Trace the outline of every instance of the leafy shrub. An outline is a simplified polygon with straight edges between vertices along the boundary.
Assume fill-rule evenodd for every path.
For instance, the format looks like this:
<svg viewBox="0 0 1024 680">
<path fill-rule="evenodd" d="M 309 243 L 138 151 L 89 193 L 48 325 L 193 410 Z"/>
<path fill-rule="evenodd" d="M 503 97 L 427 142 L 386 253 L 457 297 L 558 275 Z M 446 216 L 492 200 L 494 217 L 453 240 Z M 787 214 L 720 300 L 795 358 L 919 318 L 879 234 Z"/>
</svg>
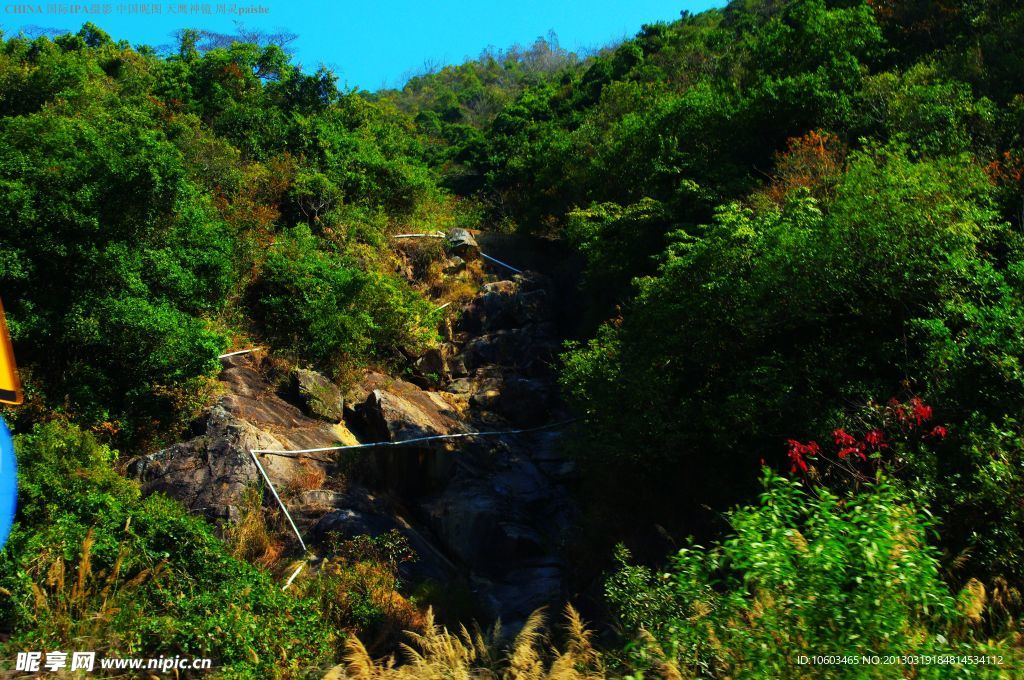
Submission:
<svg viewBox="0 0 1024 680">
<path fill-rule="evenodd" d="M 956 582 L 963 583 L 972 578 L 980 580 L 992 595 L 993 610 L 987 613 L 996 629 L 1021 608 L 1024 577 L 1020 568 L 1024 555 L 1024 509 L 1020 502 L 1024 481 L 1024 433 L 1019 422 L 1009 417 L 991 423 L 977 415 L 959 428 L 946 443 L 915 462 L 914 473 L 908 482 L 925 494 L 941 521 L 941 541 L 951 554 L 951 572 Z"/>
<path fill-rule="evenodd" d="M 593 205 L 589 209 L 569 212 L 565 232 L 566 238 L 586 257 L 587 265 L 584 274 L 587 292 L 601 312 L 606 312 L 618 295 L 619 300 L 629 297 L 631 280 L 636 276 L 651 273 L 655 270 L 655 257 L 663 253 L 669 228 L 665 207 L 657 201 L 645 198 L 638 203 L 624 208 L 612 203 Z"/>
<path fill-rule="evenodd" d="M 994 653 L 991 643 L 974 641 L 954 597 L 942 580 L 937 551 L 926 541 L 934 522 L 892 484 L 884 479 L 845 500 L 821 489 L 809 494 L 799 484 L 767 473 L 760 505 L 738 509 L 728 516 L 734 535 L 709 549 L 694 545 L 674 555 L 670 569 L 661 574 L 627 563 L 629 553 L 619 548 L 620 569 L 607 582 L 606 593 L 624 628 L 638 640 L 627 652 L 627 663 L 641 669 L 671 664 L 684 676 L 797 677 L 807 672 L 798 662 L 798 655 L 886 655 Z M 862 667 L 826 666 L 815 669 L 826 677 L 889 677 L 891 668 L 867 665 Z M 930 677 L 945 677 L 952 668 L 919 666 L 917 671 Z M 1015 662 L 1010 647 L 1000 650 L 1009 665 Z"/>
<path fill-rule="evenodd" d="M 110 467 L 117 453 L 76 427 L 49 423 L 15 439 L 19 460 L 20 504 L 14 530 L 0 558 L 0 631 L 10 636 L 3 649 L 6 657 L 21 649 L 93 649 L 110 655 L 187 655 L 212 657 L 226 675 L 263 678 L 289 667 L 307 667 L 328 660 L 335 634 L 310 599 L 297 599 L 281 591 L 265 572 L 232 558 L 204 521 L 189 516 L 180 505 L 158 495 L 142 499 L 135 484 L 121 477 Z"/>
<path fill-rule="evenodd" d="M 881 112 L 880 121 L 889 138 L 909 142 L 924 155 L 959 153 L 970 149 L 972 144 L 985 139 L 989 136 L 994 116 L 993 103 L 985 98 L 976 99 L 967 83 L 949 79 L 941 74 L 934 64 L 925 62 L 916 64 L 903 74 L 884 72 L 866 80 L 861 103 L 865 112 Z"/>
<path fill-rule="evenodd" d="M 695 235 L 679 234 L 657 276 L 637 280 L 638 295 L 622 319 L 606 326 L 586 345 L 567 353 L 561 383 L 574 406 L 589 418 L 580 452 L 597 470 L 607 466 L 619 478 L 666 477 L 662 465 L 685 470 L 693 493 L 720 504 L 731 499 L 713 490 L 732 488 L 738 497 L 752 487 L 754 468 L 742 462 L 737 475 L 738 451 L 752 451 L 776 461 L 783 432 L 828 433 L 836 412 L 850 403 L 866 403 L 873 395 L 897 393 L 904 381 L 950 412 L 1002 414 L 1024 405 L 1021 376 L 1012 369 L 1024 354 L 1024 347 L 1009 330 L 1024 309 L 1013 292 L 1017 267 L 994 254 L 1002 251 L 1015 263 L 1014 234 L 996 220 L 989 201 L 991 187 L 978 167 L 962 160 L 910 161 L 899 148 L 852 155 L 849 170 L 839 179 L 833 200 L 821 202 L 797 190 L 780 209 L 765 207 L 756 212 L 736 205 L 720 209 L 715 222 Z"/>
<path fill-rule="evenodd" d="M 326 368 L 336 370 L 343 359 L 357 362 L 372 359 L 390 359 L 404 347 L 419 348 L 431 337 L 431 332 L 422 325 L 430 311 L 429 305 L 403 282 L 389 275 L 361 270 L 349 259 L 320 247 L 308 228 L 298 226 L 277 242 L 265 261 L 259 278 L 250 292 L 254 315 L 261 322 L 264 334 L 273 340 L 277 347 L 290 349 L 303 358 Z"/>
</svg>

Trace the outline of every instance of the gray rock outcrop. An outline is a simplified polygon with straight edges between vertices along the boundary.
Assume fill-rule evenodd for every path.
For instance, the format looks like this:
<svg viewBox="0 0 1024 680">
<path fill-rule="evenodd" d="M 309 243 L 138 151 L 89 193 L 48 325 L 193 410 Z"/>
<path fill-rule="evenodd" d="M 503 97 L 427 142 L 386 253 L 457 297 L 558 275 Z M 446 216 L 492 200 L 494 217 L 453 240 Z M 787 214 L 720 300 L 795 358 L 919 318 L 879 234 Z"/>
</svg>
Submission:
<svg viewBox="0 0 1024 680">
<path fill-rule="evenodd" d="M 549 282 L 542 276 L 529 274 L 487 284 L 478 296 L 462 307 L 459 325 L 450 341 L 419 357 L 413 365 L 437 391 L 368 370 L 345 395 L 323 375 L 303 369 L 281 377 L 263 360 L 247 354 L 224 359 L 221 377 L 226 393 L 195 426 L 196 437 L 130 463 L 129 469 L 148 493 L 159 491 L 180 499 L 192 510 L 216 520 L 233 518 L 246 487 L 261 482 L 249 449 L 303 449 L 361 442 L 400 442 L 426 437 L 538 426 L 560 418 L 552 366 L 559 344 L 551 319 Z M 572 525 L 573 511 L 566 485 L 574 479 L 574 466 L 559 454 L 556 431 L 533 432 L 429 441 L 410 446 L 373 448 L 359 452 L 357 467 L 344 466 L 348 454 L 296 457 L 266 455 L 259 458 L 315 552 L 330 532 L 345 536 L 401 531 L 421 559 L 401 568 L 409 581 L 463 579 L 492 614 L 513 628 L 540 605 L 562 605 L 565 566 L 560 552 Z M 300 483 L 315 470 L 324 483 L 316 489 Z"/>
<path fill-rule="evenodd" d="M 344 412 L 343 407 L 343 400 L 340 389 L 331 381 L 322 375 L 312 370 L 298 369 L 294 373 L 292 378 L 293 388 L 296 392 L 298 401 L 306 415 L 336 423 L 342 421 Z"/>
<path fill-rule="evenodd" d="M 464 260 L 474 259 L 479 257 L 479 246 L 476 240 L 468 230 L 461 228 L 455 228 L 447 232 L 446 237 L 446 244 L 448 251 Z"/>
</svg>

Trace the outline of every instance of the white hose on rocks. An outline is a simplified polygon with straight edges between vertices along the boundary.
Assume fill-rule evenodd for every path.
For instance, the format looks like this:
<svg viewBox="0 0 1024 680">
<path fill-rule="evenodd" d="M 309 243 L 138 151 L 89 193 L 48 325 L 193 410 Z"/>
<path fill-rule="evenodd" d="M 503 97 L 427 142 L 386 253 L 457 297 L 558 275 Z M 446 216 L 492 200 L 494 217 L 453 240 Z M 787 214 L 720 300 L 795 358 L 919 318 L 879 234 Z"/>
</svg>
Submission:
<svg viewBox="0 0 1024 680">
<path fill-rule="evenodd" d="M 364 444 L 294 450 L 269 450 L 249 449 L 249 453 L 287 519 L 302 547 L 304 556 L 308 549 L 294 521 L 265 470 L 257 458 L 256 453 L 293 457 L 303 454 L 328 451 L 359 449 L 388 446 L 400 446 L 431 441 L 454 439 L 458 438 L 512 435 L 557 428 L 578 420 L 578 417 L 536 427 L 502 431 L 476 432 L 429 436 L 394 442 L 379 442 Z M 293 573 L 282 588 L 287 589 L 305 565 L 305 559 Z"/>
<path fill-rule="evenodd" d="M 461 433 L 420 437 L 407 440 L 378 442 L 362 444 L 292 450 L 249 450 L 253 454 L 266 454 L 290 457 L 310 453 L 371 448 L 391 446 L 401 446 L 432 441 L 462 438 L 496 436 L 519 434 L 549 429 L 554 429 L 578 420 L 575 418 L 535 427 L 511 430 Z"/>
<path fill-rule="evenodd" d="M 283 511 L 299 541 L 304 553 L 308 550 L 300 533 L 285 505 L 281 499 L 269 477 L 257 458 L 254 451 L 250 448 L 249 452 L 253 460 L 269 487 L 274 497 Z"/>
</svg>

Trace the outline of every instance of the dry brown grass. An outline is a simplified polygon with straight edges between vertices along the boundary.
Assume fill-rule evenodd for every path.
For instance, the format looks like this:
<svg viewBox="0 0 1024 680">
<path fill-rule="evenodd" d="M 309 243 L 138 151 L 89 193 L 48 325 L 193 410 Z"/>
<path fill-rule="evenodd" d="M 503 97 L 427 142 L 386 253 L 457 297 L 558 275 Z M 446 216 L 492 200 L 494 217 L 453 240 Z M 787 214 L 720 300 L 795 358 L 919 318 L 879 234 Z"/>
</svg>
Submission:
<svg viewBox="0 0 1024 680">
<path fill-rule="evenodd" d="M 392 241 L 393 248 L 398 256 L 411 266 L 417 278 L 422 278 L 427 268 L 436 263 L 443 262 L 446 258 L 443 239 L 437 238 L 429 238 L 396 239 Z"/>
<path fill-rule="evenodd" d="M 284 550 L 285 544 L 268 525 L 259 488 L 254 486 L 247 489 L 239 506 L 239 519 L 227 527 L 225 538 L 233 556 L 268 568 L 275 564 Z"/>
<path fill-rule="evenodd" d="M 667 680 L 683 680 L 683 676 L 675 662 L 670 655 L 666 654 L 655 638 L 647 630 L 641 630 L 641 638 L 647 653 L 651 655 L 654 662 L 652 667 L 660 679 Z"/>
<path fill-rule="evenodd" d="M 443 242 L 438 239 L 425 238 L 404 240 L 395 242 L 396 255 L 410 266 L 415 278 L 413 285 L 439 305 L 447 303 L 459 304 L 467 301 L 476 296 L 487 276 L 481 259 L 468 260 L 464 270 L 456 273 L 446 273 L 445 269 L 448 264 L 448 256 L 443 247 Z"/>
<path fill-rule="evenodd" d="M 287 486 L 289 492 L 297 494 L 306 491 L 319 489 L 323 487 L 327 477 L 326 473 L 322 467 L 314 462 L 304 458 L 299 460 L 302 471 L 295 475 L 288 481 Z"/>
<path fill-rule="evenodd" d="M 432 611 L 427 612 L 423 633 L 408 633 L 411 642 L 401 645 L 407 661 L 400 666 L 394 656 L 375 662 L 361 641 L 354 637 L 347 641 L 345 663 L 331 670 L 326 678 L 351 678 L 360 680 L 445 679 L 471 680 L 482 679 L 519 680 L 591 680 L 605 677 L 605 669 L 600 655 L 592 645 L 591 636 L 579 615 L 571 606 L 566 606 L 564 629 L 566 640 L 561 651 L 548 644 L 543 610 L 534 611 L 507 650 L 502 650 L 500 623 L 485 635 L 477 626 L 471 631 L 462 625 L 456 634 L 435 623 Z"/>
<path fill-rule="evenodd" d="M 403 631 L 423 629 L 425 619 L 420 610 L 397 590 L 399 586 L 397 573 L 390 565 L 372 560 L 352 561 L 341 559 L 325 559 L 317 569 L 303 572 L 303 577 L 295 581 L 292 590 L 297 596 L 311 598 L 317 601 L 320 615 L 340 629 L 350 630 L 357 626 L 369 650 L 393 649 L 401 638 Z"/>
<path fill-rule="evenodd" d="M 455 274 L 444 274 L 445 261 L 433 263 L 428 268 L 424 277 L 423 284 L 429 294 L 438 304 L 451 303 L 456 305 L 466 302 L 477 295 L 486 278 L 482 260 L 468 260 L 464 270 Z"/>
<path fill-rule="evenodd" d="M 980 623 L 984 614 L 988 600 L 986 589 L 983 583 L 977 579 L 971 578 L 964 587 L 961 592 L 959 600 L 959 606 L 960 610 L 971 623 Z"/>
</svg>

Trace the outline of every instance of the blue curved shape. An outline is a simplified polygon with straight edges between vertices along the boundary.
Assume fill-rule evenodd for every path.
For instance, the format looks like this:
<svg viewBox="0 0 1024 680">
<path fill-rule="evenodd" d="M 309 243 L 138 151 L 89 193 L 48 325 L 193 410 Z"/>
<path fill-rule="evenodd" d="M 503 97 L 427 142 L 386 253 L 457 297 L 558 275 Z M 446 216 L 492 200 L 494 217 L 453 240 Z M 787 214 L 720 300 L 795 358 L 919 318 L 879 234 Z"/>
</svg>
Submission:
<svg viewBox="0 0 1024 680">
<path fill-rule="evenodd" d="M 0 417 L 0 550 L 6 544 L 14 519 L 16 506 L 17 484 L 17 466 L 12 436 L 5 422 Z"/>
</svg>

